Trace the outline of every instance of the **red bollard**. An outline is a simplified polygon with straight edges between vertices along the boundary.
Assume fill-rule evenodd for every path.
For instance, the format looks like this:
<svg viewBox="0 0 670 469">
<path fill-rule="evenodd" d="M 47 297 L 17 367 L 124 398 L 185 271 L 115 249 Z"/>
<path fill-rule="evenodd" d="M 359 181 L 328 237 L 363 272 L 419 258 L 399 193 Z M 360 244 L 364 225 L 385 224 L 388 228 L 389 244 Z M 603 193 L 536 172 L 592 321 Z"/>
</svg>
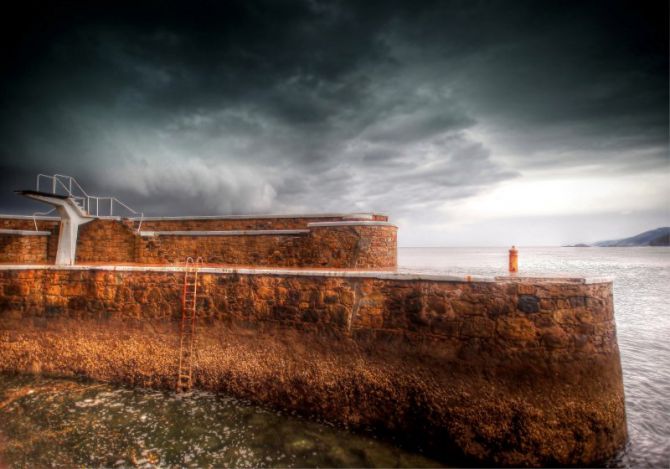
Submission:
<svg viewBox="0 0 670 469">
<path fill-rule="evenodd" d="M 514 245 L 509 251 L 509 272 L 514 274 L 518 272 L 518 252 Z"/>
</svg>

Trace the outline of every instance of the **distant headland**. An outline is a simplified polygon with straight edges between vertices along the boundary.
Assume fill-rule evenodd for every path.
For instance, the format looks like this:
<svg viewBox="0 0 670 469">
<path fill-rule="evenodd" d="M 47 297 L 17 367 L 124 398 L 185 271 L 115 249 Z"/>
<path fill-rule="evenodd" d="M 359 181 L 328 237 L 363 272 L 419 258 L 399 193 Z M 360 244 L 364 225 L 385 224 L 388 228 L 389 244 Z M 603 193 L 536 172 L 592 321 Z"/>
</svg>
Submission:
<svg viewBox="0 0 670 469">
<path fill-rule="evenodd" d="M 565 246 L 566 247 L 624 247 L 647 246 L 670 246 L 670 227 L 661 227 L 656 229 L 644 232 L 634 236 L 622 239 L 601 241 L 590 244 L 581 243 Z"/>
</svg>

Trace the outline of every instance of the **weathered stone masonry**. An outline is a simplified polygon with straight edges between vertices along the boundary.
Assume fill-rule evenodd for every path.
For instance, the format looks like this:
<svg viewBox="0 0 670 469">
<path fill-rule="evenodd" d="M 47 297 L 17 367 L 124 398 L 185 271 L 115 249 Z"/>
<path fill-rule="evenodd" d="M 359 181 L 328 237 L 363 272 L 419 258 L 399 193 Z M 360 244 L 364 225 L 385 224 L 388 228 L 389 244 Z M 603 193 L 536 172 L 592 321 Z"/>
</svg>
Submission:
<svg viewBox="0 0 670 469">
<path fill-rule="evenodd" d="M 374 427 L 440 456 L 444 451 L 474 460 L 511 465 L 589 465 L 611 456 L 625 442 L 626 432 L 622 382 L 609 281 L 504 279 L 498 281 L 412 276 L 389 273 L 320 272 L 206 269 L 202 272 L 196 386 L 220 390 L 266 404 L 289 408 L 356 427 Z M 175 380 L 181 273 L 179 268 L 120 267 L 112 268 L 4 268 L 0 274 L 0 369 L 7 371 L 37 370 L 145 385 L 171 387 Z"/>
<path fill-rule="evenodd" d="M 27 232 L 22 234 L 13 232 L 3 232 L 0 229 L 0 262 L 6 263 L 25 264 L 47 264 L 47 252 L 49 232 Z"/>
<path fill-rule="evenodd" d="M 397 228 L 387 222 L 387 216 L 374 214 L 354 214 L 349 216 L 271 217 L 254 219 L 249 217 L 215 218 L 149 219 L 142 221 L 140 233 L 140 220 L 99 218 L 79 227 L 76 255 L 76 263 L 128 263 L 165 264 L 182 262 L 188 257 L 202 256 L 206 263 L 214 264 L 289 267 L 315 267 L 369 269 L 387 269 L 396 267 Z M 36 238 L 28 230 L 35 229 L 32 218 L 0 218 L 0 263 L 54 264 L 58 239 L 58 219 L 40 220 L 39 225 L 46 239 Z M 15 233 L 2 234 L 2 228 Z"/>
<path fill-rule="evenodd" d="M 34 221 L 31 217 L 6 218 L 0 217 L 0 263 L 42 264 L 53 263 L 56 253 L 58 237 L 58 222 L 52 219 L 39 219 Z"/>
</svg>

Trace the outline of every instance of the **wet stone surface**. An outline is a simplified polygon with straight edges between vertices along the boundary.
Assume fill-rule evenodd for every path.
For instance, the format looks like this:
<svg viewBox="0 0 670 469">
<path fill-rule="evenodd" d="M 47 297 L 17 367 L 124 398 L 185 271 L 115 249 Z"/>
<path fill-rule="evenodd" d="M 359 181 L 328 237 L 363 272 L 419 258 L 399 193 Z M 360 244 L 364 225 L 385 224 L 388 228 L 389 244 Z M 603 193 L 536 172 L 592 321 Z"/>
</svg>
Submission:
<svg viewBox="0 0 670 469">
<path fill-rule="evenodd" d="M 352 433 L 276 411 L 269 411 L 233 398 L 205 392 L 197 392 L 185 395 L 142 389 L 131 389 L 98 383 L 30 376 L 0 375 L 0 466 L 4 463 L 12 467 L 40 467 L 84 465 L 88 467 L 164 467 L 168 466 L 209 467 L 436 467 L 437 463 L 418 454 L 414 454 L 367 436 Z"/>
</svg>

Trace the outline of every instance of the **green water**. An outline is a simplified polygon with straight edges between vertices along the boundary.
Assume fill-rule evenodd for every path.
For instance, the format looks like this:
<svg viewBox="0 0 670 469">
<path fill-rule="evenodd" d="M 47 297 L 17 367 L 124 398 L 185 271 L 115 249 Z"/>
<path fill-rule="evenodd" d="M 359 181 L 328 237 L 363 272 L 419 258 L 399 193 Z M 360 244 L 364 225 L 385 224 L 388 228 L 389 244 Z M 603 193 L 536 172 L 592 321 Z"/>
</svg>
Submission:
<svg viewBox="0 0 670 469">
<path fill-rule="evenodd" d="M 185 395 L 153 390 L 125 388 L 106 384 L 24 375 L 0 375 L 0 467 L 4 464 L 14 467 L 58 466 L 117 467 L 160 467 L 171 466 L 208 467 L 413 467 L 436 466 L 436 462 L 372 438 L 279 412 L 270 411 L 230 397 L 204 392 L 196 392 Z"/>
</svg>

